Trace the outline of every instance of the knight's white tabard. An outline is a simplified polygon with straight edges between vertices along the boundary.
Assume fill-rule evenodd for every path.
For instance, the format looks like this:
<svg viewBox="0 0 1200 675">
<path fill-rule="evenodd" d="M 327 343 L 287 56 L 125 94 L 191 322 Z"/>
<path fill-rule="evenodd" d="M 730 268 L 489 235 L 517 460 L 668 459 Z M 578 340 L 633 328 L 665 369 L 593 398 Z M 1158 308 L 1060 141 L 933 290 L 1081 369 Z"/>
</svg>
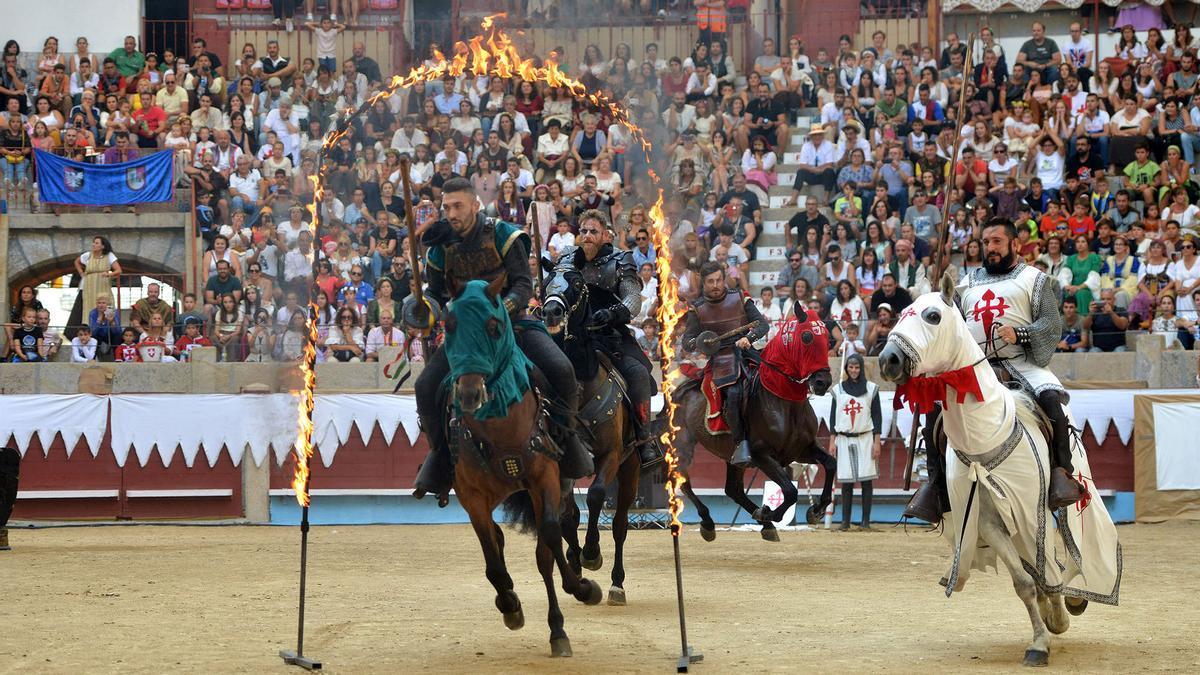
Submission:
<svg viewBox="0 0 1200 675">
<path fill-rule="evenodd" d="M 981 268 L 961 281 L 958 288 L 960 308 L 973 338 L 991 358 L 1001 359 L 1006 370 L 1032 394 L 1036 395 L 1047 388 L 1064 389 L 1051 371 L 1028 360 L 1025 346 L 1009 344 L 995 333 L 1000 326 L 1027 327 L 1035 321 L 1034 306 L 1049 278 L 1035 267 L 1019 264 L 1010 274 L 997 276 L 989 275 Z"/>
<path fill-rule="evenodd" d="M 977 343 L 983 345 L 990 338 L 995 338 L 995 344 L 998 349 L 996 356 L 1000 358 L 1025 358 L 1023 347 L 1002 341 L 994 333 L 999 326 L 1023 327 L 1030 325 L 1034 321 L 1032 301 L 1039 289 L 1039 277 L 1045 276 L 1035 267 L 1022 265 L 1008 275 L 998 276 L 971 274 L 960 285 L 959 303 L 972 337 Z"/>
<path fill-rule="evenodd" d="M 874 428 L 871 412 L 873 402 L 878 394 L 878 386 L 867 380 L 865 395 L 855 396 L 845 392 L 840 383 L 830 392 L 835 401 L 833 429 L 837 434 L 834 440 L 837 451 L 837 478 L 839 482 L 858 482 L 877 479 L 879 474 L 877 461 L 872 457 Z"/>
</svg>

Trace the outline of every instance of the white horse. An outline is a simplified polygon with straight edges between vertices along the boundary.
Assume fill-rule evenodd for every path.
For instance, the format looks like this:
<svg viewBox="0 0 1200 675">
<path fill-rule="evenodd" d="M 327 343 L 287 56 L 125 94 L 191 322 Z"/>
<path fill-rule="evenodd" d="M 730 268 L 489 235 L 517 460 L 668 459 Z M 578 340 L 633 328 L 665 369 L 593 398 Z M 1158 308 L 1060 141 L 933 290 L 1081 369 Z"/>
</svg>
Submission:
<svg viewBox="0 0 1200 675">
<path fill-rule="evenodd" d="M 903 313 L 879 358 L 882 377 L 898 383 L 897 397 L 903 394 L 914 404 L 923 398 L 942 400 L 944 427 L 948 441 L 946 478 L 952 506 L 944 521 L 954 555 L 949 572 L 941 581 L 948 595 L 964 586 L 971 569 L 995 568 L 997 558 L 1009 571 L 1016 591 L 1028 610 L 1034 636 L 1024 655 L 1025 666 L 1047 666 L 1051 633 L 1060 634 L 1069 629 L 1070 614 L 1081 615 L 1089 600 L 1116 605 L 1121 571 L 1120 548 L 1113 525 L 1090 479 L 1084 481 L 1090 497 L 1053 515 L 1046 504 L 1050 472 L 1048 445 L 1037 404 L 1023 392 L 1011 390 L 999 382 L 954 303 L 955 275 L 947 274 L 941 281 L 941 292 L 922 295 Z M 1074 466 L 1085 477 L 1090 470 L 1081 445 L 1076 443 Z"/>
</svg>

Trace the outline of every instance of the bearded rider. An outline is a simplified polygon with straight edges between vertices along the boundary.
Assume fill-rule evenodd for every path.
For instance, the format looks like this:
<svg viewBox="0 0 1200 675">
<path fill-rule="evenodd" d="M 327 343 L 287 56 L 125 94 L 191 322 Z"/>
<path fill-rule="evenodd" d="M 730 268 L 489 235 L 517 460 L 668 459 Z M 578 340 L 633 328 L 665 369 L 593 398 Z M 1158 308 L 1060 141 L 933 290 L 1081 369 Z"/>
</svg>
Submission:
<svg viewBox="0 0 1200 675">
<path fill-rule="evenodd" d="M 682 345 L 685 350 L 695 351 L 706 346 L 698 339 L 703 331 L 710 331 L 719 337 L 749 324 L 753 326 L 728 338 L 721 339 L 716 346 L 717 351 L 708 358 L 714 386 L 723 390 L 723 414 L 735 443 L 735 449 L 729 463 L 735 466 L 747 466 L 751 460 L 750 448 L 742 413 L 743 379 L 743 355 L 754 353 L 751 345 L 769 331 L 769 325 L 751 299 L 728 287 L 725 264 L 721 262 L 707 262 L 701 269 L 703 297 L 694 302 L 689 310 Z"/>
<path fill-rule="evenodd" d="M 580 271 L 587 286 L 593 311 L 589 319 L 589 326 L 593 337 L 626 381 L 630 398 L 634 408 L 634 427 L 639 456 L 643 467 L 652 466 L 662 460 L 662 455 L 653 437 L 650 424 L 650 401 L 655 389 L 650 363 L 627 326 L 641 308 L 641 284 L 631 252 L 614 249 L 611 243 L 611 232 L 608 219 L 600 210 L 587 210 L 580 215 L 575 248 L 564 251 L 556 264 L 570 266 Z"/>
<path fill-rule="evenodd" d="M 474 187 L 464 178 L 452 178 L 443 185 L 442 207 L 444 219 L 431 225 L 421 239 L 427 248 L 427 300 L 444 304 L 448 299 L 448 287 L 453 284 L 460 287 L 475 279 L 491 281 L 502 275 L 507 275 L 501 298 L 513 321 L 519 346 L 545 377 L 553 391 L 553 397 L 566 412 L 553 416 L 558 423 L 551 425 L 551 432 L 563 453 L 560 466 L 564 478 L 583 478 L 593 473 L 592 458 L 574 431 L 579 392 L 572 364 L 555 344 L 540 323 L 530 317 L 527 310 L 533 289 L 528 262 L 530 237 L 516 225 L 480 214 Z M 415 480 L 414 497 L 421 498 L 428 493 L 436 494 L 443 503 L 452 481 L 453 467 L 444 429 L 444 410 L 439 404 L 443 382 L 450 370 L 444 350 L 439 349 L 428 359 L 415 385 L 419 420 L 430 446 L 430 451 Z M 405 311 L 405 321 L 415 326 L 428 326 L 430 309 L 422 305 L 412 305 L 412 317 Z"/>
<path fill-rule="evenodd" d="M 958 303 L 973 337 L 983 348 L 991 365 L 1001 368 L 1027 393 L 1036 400 L 1051 422 L 1052 432 L 1050 459 L 1052 466 L 1048 504 L 1051 509 L 1058 509 L 1078 501 L 1084 493 L 1084 487 L 1072 477 L 1071 438 L 1065 406 L 1069 400 L 1066 390 L 1047 366 L 1061 337 L 1062 318 L 1059 312 L 1059 286 L 1053 278 L 1024 263 L 1014 249 L 1017 238 L 1014 223 L 1004 218 L 993 218 L 984 226 L 983 237 L 985 260 L 983 265 L 958 283 Z M 913 497 L 904 515 L 937 523 L 949 502 L 945 486 L 945 457 L 926 434 L 929 479 Z M 934 413 L 929 416 L 925 428 L 933 429 Z"/>
</svg>

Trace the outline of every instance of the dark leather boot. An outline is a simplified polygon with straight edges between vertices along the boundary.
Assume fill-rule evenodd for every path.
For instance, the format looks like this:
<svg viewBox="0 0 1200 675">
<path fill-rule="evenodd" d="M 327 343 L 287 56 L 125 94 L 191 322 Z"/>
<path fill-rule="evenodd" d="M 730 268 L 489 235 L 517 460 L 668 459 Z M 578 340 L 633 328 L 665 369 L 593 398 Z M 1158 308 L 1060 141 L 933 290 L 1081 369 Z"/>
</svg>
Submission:
<svg viewBox="0 0 1200 675">
<path fill-rule="evenodd" d="M 903 513 L 903 517 L 920 519 L 935 525 L 941 522 L 944 511 L 939 494 L 938 486 L 931 480 L 922 485 L 909 501 Z"/>
<path fill-rule="evenodd" d="M 1056 467 L 1052 470 L 1048 498 L 1048 505 L 1051 510 L 1056 510 L 1073 504 L 1081 499 L 1085 493 L 1085 488 L 1062 467 Z"/>
<path fill-rule="evenodd" d="M 750 445 L 748 440 L 742 440 L 736 447 L 729 461 L 731 465 L 741 468 L 750 465 L 752 461 L 750 449 Z"/>
<path fill-rule="evenodd" d="M 451 454 L 447 446 L 441 421 L 421 418 L 420 425 L 425 434 L 430 447 L 429 453 L 419 468 L 414 484 L 413 497 L 420 500 L 427 494 L 436 495 L 440 507 L 444 507 L 448 502 L 448 495 L 453 479 L 453 467 L 451 463 Z"/>
<path fill-rule="evenodd" d="M 663 461 L 663 454 L 652 434 L 649 419 L 649 401 L 637 404 L 633 420 L 635 428 L 635 436 L 642 470 L 648 469 Z"/>
<path fill-rule="evenodd" d="M 12 550 L 9 544 L 8 533 L 8 529 L 6 528 L 0 527 L 0 551 L 8 551 Z"/>
</svg>

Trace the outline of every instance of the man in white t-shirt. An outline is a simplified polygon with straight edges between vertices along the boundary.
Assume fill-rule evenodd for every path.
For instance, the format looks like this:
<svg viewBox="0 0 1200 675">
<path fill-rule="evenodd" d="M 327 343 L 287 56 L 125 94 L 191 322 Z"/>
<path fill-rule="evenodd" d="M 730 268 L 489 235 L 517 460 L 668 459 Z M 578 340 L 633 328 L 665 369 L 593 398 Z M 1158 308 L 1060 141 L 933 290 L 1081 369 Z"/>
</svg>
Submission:
<svg viewBox="0 0 1200 675">
<path fill-rule="evenodd" d="M 269 112 L 265 118 L 262 141 L 266 141 L 266 131 L 275 131 L 277 138 L 284 143 L 284 152 L 292 158 L 293 166 L 300 166 L 299 145 L 299 118 L 293 109 L 291 100 L 284 98 L 279 101 L 278 108 Z"/>
<path fill-rule="evenodd" d="M 1081 24 L 1077 22 L 1071 22 L 1069 29 L 1069 40 L 1064 43 L 1061 49 L 1064 61 L 1072 66 L 1072 70 L 1076 73 L 1080 81 L 1085 83 L 1089 81 L 1092 75 L 1094 49 L 1092 40 L 1084 37 Z"/>
<path fill-rule="evenodd" d="M 258 171 L 251 168 L 249 157 L 242 155 L 237 158 L 236 169 L 229 177 L 229 209 L 234 210 L 241 210 L 247 214 L 247 224 L 252 225 L 257 220 L 259 213 L 259 201 L 261 177 Z"/>
<path fill-rule="evenodd" d="M 726 225 L 721 231 L 718 238 L 718 243 L 710 252 L 710 260 L 716 262 L 724 262 L 726 266 L 726 273 L 730 287 L 739 287 L 744 291 L 748 290 L 748 267 L 749 257 L 746 251 L 733 240 L 733 226 Z"/>
<path fill-rule="evenodd" d="M 396 131 L 392 138 L 391 147 L 401 153 L 413 156 L 418 145 L 428 144 L 428 138 L 424 131 L 416 127 L 416 120 L 412 116 L 408 116 L 403 119 L 402 127 Z"/>
</svg>

